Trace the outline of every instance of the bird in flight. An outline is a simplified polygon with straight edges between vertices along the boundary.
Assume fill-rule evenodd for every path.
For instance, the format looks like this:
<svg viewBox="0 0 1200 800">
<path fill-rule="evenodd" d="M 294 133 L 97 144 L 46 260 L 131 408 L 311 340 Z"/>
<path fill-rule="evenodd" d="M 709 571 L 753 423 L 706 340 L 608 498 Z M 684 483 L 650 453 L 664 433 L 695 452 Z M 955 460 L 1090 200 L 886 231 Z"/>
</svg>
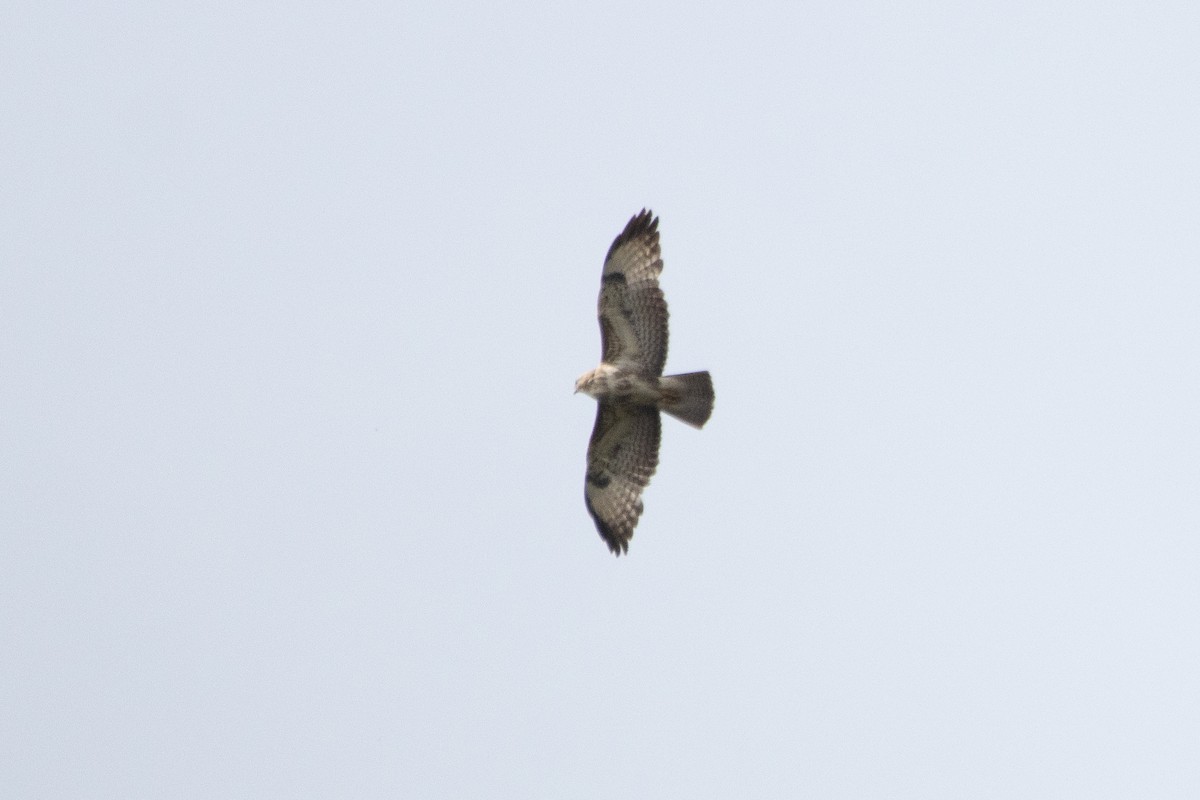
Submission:
<svg viewBox="0 0 1200 800">
<path fill-rule="evenodd" d="M 658 230 L 659 219 L 644 209 L 633 217 L 612 243 L 604 263 L 598 303 L 598 314 L 602 345 L 601 365 L 577 379 L 575 393 L 582 392 L 598 401 L 597 414 L 588 449 L 584 500 L 602 538 L 615 555 L 625 554 L 643 508 L 641 496 L 657 466 L 660 441 L 660 410 L 700 429 L 711 416 L 715 396 L 710 374 L 706 371 L 667 376 L 662 375 L 668 351 L 668 309 L 657 279 L 663 267 Z"/>
</svg>

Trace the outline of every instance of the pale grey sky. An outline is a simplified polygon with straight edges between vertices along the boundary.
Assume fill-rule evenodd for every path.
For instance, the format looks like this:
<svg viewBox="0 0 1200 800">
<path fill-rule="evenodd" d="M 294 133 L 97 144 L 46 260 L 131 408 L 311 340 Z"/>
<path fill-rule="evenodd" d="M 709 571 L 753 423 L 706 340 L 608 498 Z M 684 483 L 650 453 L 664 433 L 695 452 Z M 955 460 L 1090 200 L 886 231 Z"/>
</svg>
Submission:
<svg viewBox="0 0 1200 800">
<path fill-rule="evenodd" d="M 0 32 L 0 598 L 0 787 L 9 798 L 636 797 L 741 798 L 1200 797 L 1200 55 L 1200 13 L 1194 3 L 280 4 L 17 3 Z M 594 296 L 610 239 L 644 205 L 660 213 L 673 371 L 712 370 L 717 410 L 703 432 L 666 420 L 662 456 L 628 559 L 611 557 L 583 508 L 583 461 L 595 405 L 571 388 L 600 355 Z"/>
</svg>

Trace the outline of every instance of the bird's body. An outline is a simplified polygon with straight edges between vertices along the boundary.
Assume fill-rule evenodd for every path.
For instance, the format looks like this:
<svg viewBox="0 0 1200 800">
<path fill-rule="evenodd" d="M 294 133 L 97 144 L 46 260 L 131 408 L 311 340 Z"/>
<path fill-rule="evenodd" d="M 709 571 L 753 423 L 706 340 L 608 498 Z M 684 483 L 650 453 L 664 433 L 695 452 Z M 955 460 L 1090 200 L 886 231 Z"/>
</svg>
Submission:
<svg viewBox="0 0 1200 800">
<path fill-rule="evenodd" d="M 660 379 L 640 374 L 613 364 L 603 364 L 582 376 L 577 382 L 576 389 L 597 400 L 610 402 L 646 405 L 656 405 L 661 398 Z"/>
<path fill-rule="evenodd" d="M 588 467 L 585 480 L 585 502 L 601 536 L 616 555 L 625 552 L 643 508 L 640 495 L 657 467 L 661 425 L 660 409 L 700 429 L 711 415 L 714 398 L 711 379 L 706 371 L 663 377 L 668 342 L 667 307 L 657 280 L 662 269 L 657 218 L 645 210 L 632 218 L 622 233 L 614 240 L 605 262 L 598 304 L 602 343 L 602 364 L 577 379 L 576 389 L 598 400 L 597 416 L 588 450 Z"/>
<path fill-rule="evenodd" d="M 582 392 L 599 401 L 625 406 L 631 405 L 656 407 L 697 428 L 701 428 L 711 414 L 713 397 L 709 373 L 703 372 L 658 377 L 648 376 L 610 364 L 603 364 L 583 376 L 577 381 L 576 392 Z"/>
</svg>

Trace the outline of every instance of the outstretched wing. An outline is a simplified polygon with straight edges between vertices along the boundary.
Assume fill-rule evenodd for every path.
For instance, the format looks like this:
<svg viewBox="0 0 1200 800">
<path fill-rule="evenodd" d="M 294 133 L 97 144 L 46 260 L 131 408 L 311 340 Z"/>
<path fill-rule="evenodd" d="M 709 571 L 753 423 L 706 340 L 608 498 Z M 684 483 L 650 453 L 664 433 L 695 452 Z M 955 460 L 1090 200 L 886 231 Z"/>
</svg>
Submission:
<svg viewBox="0 0 1200 800">
<path fill-rule="evenodd" d="M 622 406 L 600 402 L 589 447 L 585 487 L 586 506 L 600 534 L 615 555 L 627 552 L 629 541 L 643 509 L 641 494 L 657 467 L 660 438 L 660 413 L 653 407 Z"/>
<path fill-rule="evenodd" d="M 602 360 L 653 377 L 661 375 L 667 357 L 668 339 L 668 309 L 657 279 L 663 267 L 657 227 L 659 221 L 650 211 L 644 210 L 631 219 L 622 233 L 616 237 L 606 257 L 598 303 L 598 312 L 602 342 Z"/>
</svg>

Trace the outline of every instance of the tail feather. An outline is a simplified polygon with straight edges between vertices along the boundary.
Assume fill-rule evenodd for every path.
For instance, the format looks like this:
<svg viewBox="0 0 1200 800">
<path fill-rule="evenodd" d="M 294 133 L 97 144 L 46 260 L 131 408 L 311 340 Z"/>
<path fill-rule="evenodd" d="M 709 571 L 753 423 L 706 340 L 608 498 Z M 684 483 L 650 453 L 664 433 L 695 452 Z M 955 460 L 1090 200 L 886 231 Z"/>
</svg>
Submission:
<svg viewBox="0 0 1200 800">
<path fill-rule="evenodd" d="M 701 428 L 711 416 L 715 397 L 711 377 L 708 371 L 697 372 L 670 376 L 662 376 L 660 385 L 663 392 L 663 398 L 660 404 L 661 410 L 696 428 Z"/>
</svg>

